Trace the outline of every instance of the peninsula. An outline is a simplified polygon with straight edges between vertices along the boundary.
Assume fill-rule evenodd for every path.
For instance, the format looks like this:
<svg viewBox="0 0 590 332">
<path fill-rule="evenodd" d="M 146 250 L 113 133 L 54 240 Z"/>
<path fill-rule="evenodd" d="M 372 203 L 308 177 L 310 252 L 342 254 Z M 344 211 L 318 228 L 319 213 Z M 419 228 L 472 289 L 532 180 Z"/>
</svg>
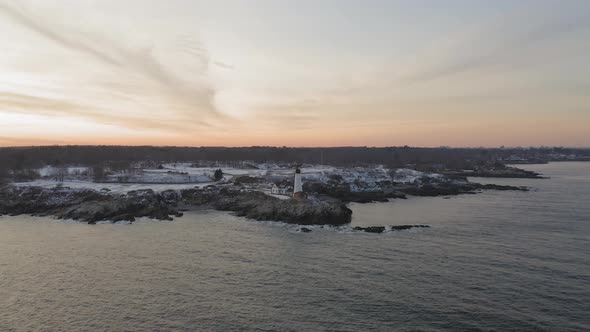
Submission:
<svg viewBox="0 0 590 332">
<path fill-rule="evenodd" d="M 182 216 L 185 211 L 208 209 L 232 212 L 239 216 L 257 220 L 270 220 L 302 225 L 345 225 L 351 222 L 352 212 L 346 203 L 386 202 L 392 199 L 404 199 L 410 196 L 446 196 L 477 193 L 483 190 L 504 190 L 525 191 L 529 188 L 490 184 L 481 184 L 464 175 L 471 171 L 445 168 L 437 172 L 424 170 L 424 165 L 406 164 L 404 168 L 375 163 L 360 165 L 331 165 L 282 161 L 239 160 L 234 161 L 204 160 L 166 162 L 162 160 L 145 159 L 141 160 L 116 160 L 90 164 L 58 161 L 30 167 L 14 167 L 5 172 L 4 183 L 0 188 L 0 214 L 14 215 L 27 214 L 77 220 L 91 224 L 101 221 L 132 222 L 139 217 L 167 220 Z M 497 161 L 480 162 L 471 172 L 477 175 L 485 171 L 490 176 L 506 177 L 513 173 L 516 177 L 541 178 L 538 174 L 507 166 Z M 375 232 L 382 228 L 368 228 L 362 230 Z M 406 229 L 406 225 L 396 225 L 393 229 Z"/>
</svg>

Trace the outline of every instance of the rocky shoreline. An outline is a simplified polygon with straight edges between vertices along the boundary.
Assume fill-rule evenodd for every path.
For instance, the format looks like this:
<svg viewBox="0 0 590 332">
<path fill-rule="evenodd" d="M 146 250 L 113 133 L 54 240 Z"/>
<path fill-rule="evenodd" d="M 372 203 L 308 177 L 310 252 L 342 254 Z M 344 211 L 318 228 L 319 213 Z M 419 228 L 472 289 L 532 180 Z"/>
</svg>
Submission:
<svg viewBox="0 0 590 332">
<path fill-rule="evenodd" d="M 329 196 L 340 200 L 344 202 L 366 203 L 375 202 L 386 202 L 392 199 L 407 199 L 407 196 L 435 197 L 438 196 L 452 196 L 464 194 L 474 194 L 483 190 L 518 191 L 529 191 L 527 187 L 510 186 L 506 185 L 484 184 L 468 182 L 442 182 L 438 183 L 426 184 L 420 186 L 405 184 L 390 185 L 381 190 L 376 191 L 358 192 L 343 190 L 337 187 L 329 186 L 311 186 L 311 189 L 320 194 Z"/>
<path fill-rule="evenodd" d="M 85 189 L 75 190 L 68 188 L 51 188 L 3 186 L 0 190 L 0 214 L 14 215 L 29 214 L 35 216 L 53 216 L 59 219 L 70 219 L 93 224 L 99 221 L 133 221 L 141 216 L 161 220 L 169 220 L 183 215 L 181 211 L 201 208 L 211 208 L 222 211 L 231 211 L 237 215 L 257 220 L 275 220 L 294 224 L 309 225 L 314 224 L 341 225 L 350 223 L 352 212 L 343 202 L 331 199 L 297 201 L 293 200 L 283 200 L 258 192 L 243 192 L 224 188 L 192 189 L 176 191 L 170 190 L 158 193 L 151 190 L 131 191 L 125 194 L 114 194 L 104 191 L 97 191 Z"/>
<path fill-rule="evenodd" d="M 483 168 L 474 170 L 454 171 L 448 171 L 441 173 L 446 176 L 453 177 L 479 177 L 502 178 L 516 178 L 539 179 L 545 179 L 547 178 L 536 172 L 526 170 L 514 167 L 503 166 L 499 168 Z"/>
<path fill-rule="evenodd" d="M 99 191 L 87 189 L 75 189 L 64 187 L 45 188 L 37 187 L 7 185 L 0 187 L 0 214 L 15 215 L 27 214 L 37 216 L 51 216 L 61 219 L 70 219 L 91 224 L 101 221 L 126 221 L 133 222 L 136 218 L 145 217 L 161 220 L 171 220 L 175 217 L 181 217 L 184 211 L 207 208 L 232 212 L 238 216 L 256 220 L 271 220 L 300 225 L 345 225 L 351 222 L 352 212 L 347 206 L 347 202 L 384 202 L 396 198 L 406 199 L 407 195 L 420 196 L 444 196 L 475 193 L 482 190 L 511 190 L 526 191 L 528 188 L 487 184 L 443 182 L 418 186 L 412 185 L 400 185 L 390 186 L 386 190 L 371 192 L 358 192 L 344 191 L 331 187 L 316 187 L 310 198 L 304 200 L 282 199 L 257 191 L 247 191 L 229 186 L 209 186 L 205 188 L 199 188 L 158 192 L 150 189 L 131 191 L 124 193 L 112 193 L 105 189 Z M 381 225 L 376 228 L 360 229 L 368 232 L 379 233 L 385 230 Z M 391 226 L 392 230 L 407 229 L 403 226 Z M 428 227 L 425 225 L 411 225 L 411 227 Z"/>
</svg>

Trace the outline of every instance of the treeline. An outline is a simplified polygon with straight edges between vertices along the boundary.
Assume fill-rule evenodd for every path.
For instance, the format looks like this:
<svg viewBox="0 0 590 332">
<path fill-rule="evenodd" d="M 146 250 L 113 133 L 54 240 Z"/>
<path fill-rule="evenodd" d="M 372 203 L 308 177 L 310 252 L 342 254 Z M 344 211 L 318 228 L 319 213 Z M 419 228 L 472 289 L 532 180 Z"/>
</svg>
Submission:
<svg viewBox="0 0 590 332">
<path fill-rule="evenodd" d="M 159 163 L 172 162 L 186 162 L 215 161 L 226 163 L 247 160 L 255 162 L 324 164 L 338 166 L 348 166 L 374 164 L 382 164 L 392 167 L 400 167 L 413 166 L 418 169 L 432 167 L 436 168 L 459 169 L 469 168 L 478 163 L 500 162 L 517 158 L 545 161 L 552 160 L 561 155 L 576 155 L 581 159 L 590 158 L 590 149 L 560 148 L 449 148 L 387 147 L 378 148 L 368 147 L 302 148 L 275 147 L 173 147 L 135 146 L 39 146 L 37 147 L 20 147 L 0 148 L 0 174 L 11 170 L 15 171 L 42 167 L 46 165 L 58 166 L 63 165 L 100 165 L 106 162 L 126 162 L 151 161 Z"/>
</svg>

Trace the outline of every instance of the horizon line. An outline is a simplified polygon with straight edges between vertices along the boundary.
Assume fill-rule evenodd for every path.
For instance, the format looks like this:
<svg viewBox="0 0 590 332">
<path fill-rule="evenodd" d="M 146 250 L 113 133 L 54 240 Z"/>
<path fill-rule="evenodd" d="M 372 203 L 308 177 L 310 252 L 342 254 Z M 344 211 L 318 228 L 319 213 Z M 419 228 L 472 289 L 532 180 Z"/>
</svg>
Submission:
<svg viewBox="0 0 590 332">
<path fill-rule="evenodd" d="M 302 149 L 327 149 L 350 148 L 365 148 L 369 149 L 390 148 L 412 148 L 435 149 L 528 149 L 532 148 L 539 149 L 546 148 L 583 149 L 590 149 L 590 146 L 569 146 L 547 145 L 531 145 L 525 146 L 521 145 L 509 146 L 504 145 L 498 146 L 422 146 L 400 145 L 387 145 L 379 146 L 357 145 L 311 146 L 262 145 L 236 146 L 218 146 L 212 145 L 208 146 L 174 145 L 136 145 L 114 144 L 52 144 L 48 145 L 27 145 L 5 146 L 0 145 L 0 149 L 33 148 L 58 147 L 145 147 L 168 148 L 231 148 L 235 149 L 254 148 L 279 148 Z"/>
</svg>

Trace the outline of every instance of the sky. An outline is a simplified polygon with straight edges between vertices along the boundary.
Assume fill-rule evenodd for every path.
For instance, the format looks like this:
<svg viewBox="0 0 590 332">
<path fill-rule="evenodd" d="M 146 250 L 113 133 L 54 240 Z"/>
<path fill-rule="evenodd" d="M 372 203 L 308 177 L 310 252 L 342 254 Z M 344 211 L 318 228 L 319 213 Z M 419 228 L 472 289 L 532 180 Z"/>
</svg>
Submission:
<svg viewBox="0 0 590 332">
<path fill-rule="evenodd" d="M 590 1 L 498 0 L 427 1 L 365 0 L 244 0 L 240 1 L 212 0 L 0 0 L 0 146 L 71 144 L 215 146 L 275 145 L 280 146 L 590 146 Z"/>
</svg>

